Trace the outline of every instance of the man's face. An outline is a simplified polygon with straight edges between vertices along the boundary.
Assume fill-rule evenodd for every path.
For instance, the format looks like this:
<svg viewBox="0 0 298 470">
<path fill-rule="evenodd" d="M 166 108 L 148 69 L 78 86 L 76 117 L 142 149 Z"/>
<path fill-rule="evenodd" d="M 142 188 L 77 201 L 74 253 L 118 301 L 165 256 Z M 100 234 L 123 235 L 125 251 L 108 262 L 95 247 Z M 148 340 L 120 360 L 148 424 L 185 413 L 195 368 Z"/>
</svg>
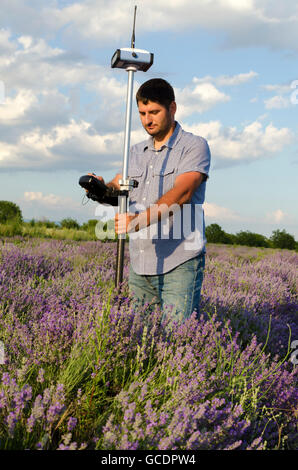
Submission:
<svg viewBox="0 0 298 470">
<path fill-rule="evenodd" d="M 148 134 L 154 137 L 161 137 L 167 134 L 171 128 L 174 123 L 174 117 L 176 109 L 176 103 L 172 102 L 170 105 L 169 110 L 164 106 L 156 102 L 149 101 L 145 104 L 139 100 L 138 106 L 141 122 L 144 128 Z"/>
</svg>

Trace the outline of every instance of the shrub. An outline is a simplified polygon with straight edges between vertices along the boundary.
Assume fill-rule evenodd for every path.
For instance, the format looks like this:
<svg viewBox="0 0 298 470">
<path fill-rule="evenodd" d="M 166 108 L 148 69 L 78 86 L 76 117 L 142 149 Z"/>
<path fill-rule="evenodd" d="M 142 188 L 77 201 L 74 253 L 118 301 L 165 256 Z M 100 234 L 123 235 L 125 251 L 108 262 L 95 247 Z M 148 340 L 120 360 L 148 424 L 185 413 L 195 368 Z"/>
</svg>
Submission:
<svg viewBox="0 0 298 470">
<path fill-rule="evenodd" d="M 23 219 L 22 214 L 20 209 L 15 203 L 8 201 L 0 201 L 0 223 L 5 224 L 5 223 L 14 221 L 18 223 L 21 223 Z"/>
<path fill-rule="evenodd" d="M 255 233 L 248 231 L 240 231 L 240 232 L 236 234 L 235 239 L 236 243 L 240 245 L 260 247 L 269 247 L 269 245 L 268 241 L 265 236 Z"/>
<path fill-rule="evenodd" d="M 22 225 L 17 221 L 11 221 L 10 223 L 2 224 L 0 224 L 0 235 L 3 237 L 11 237 L 20 236 L 23 234 L 22 229 Z"/>
<path fill-rule="evenodd" d="M 296 242 L 294 236 L 293 236 L 289 234 L 284 230 L 280 230 L 276 229 L 278 230 L 273 231 L 272 235 L 270 239 L 274 248 L 290 249 L 291 250 L 296 248 Z"/>
<path fill-rule="evenodd" d="M 97 219 L 91 219 L 86 222 L 87 223 L 82 224 L 81 229 L 84 230 L 90 231 L 94 232 L 95 230 L 95 226 L 97 225 L 98 221 Z"/>
<path fill-rule="evenodd" d="M 47 219 L 41 219 L 43 220 L 38 220 L 35 225 L 39 226 L 40 227 L 52 228 L 56 228 L 59 226 L 56 223 Z"/>
<path fill-rule="evenodd" d="M 75 229 L 79 229 L 80 227 L 79 223 L 74 219 L 70 218 L 65 218 L 61 220 L 60 224 L 62 228 Z"/>
<path fill-rule="evenodd" d="M 231 243 L 229 236 L 218 224 L 214 223 L 206 227 L 205 234 L 206 234 L 207 242 L 212 243 L 222 243 L 226 244 Z"/>
</svg>

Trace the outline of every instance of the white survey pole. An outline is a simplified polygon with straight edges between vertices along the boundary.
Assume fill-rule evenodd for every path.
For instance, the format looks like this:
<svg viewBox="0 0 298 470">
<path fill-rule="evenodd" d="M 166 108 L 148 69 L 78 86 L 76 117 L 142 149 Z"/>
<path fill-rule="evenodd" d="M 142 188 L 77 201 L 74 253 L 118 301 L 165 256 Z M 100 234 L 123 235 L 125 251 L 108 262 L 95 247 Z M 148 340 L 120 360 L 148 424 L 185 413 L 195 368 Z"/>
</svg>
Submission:
<svg viewBox="0 0 298 470">
<path fill-rule="evenodd" d="M 125 127 L 124 142 L 122 178 L 119 182 L 120 188 L 120 192 L 118 197 L 119 209 L 120 214 L 127 212 L 127 206 L 129 190 L 136 186 L 136 182 L 128 178 L 131 126 L 132 108 L 133 92 L 134 74 L 137 71 L 147 71 L 153 63 L 153 54 L 147 51 L 135 48 L 135 33 L 136 7 L 135 5 L 133 29 L 131 44 L 131 48 L 125 48 L 117 49 L 111 60 L 111 67 L 125 69 L 128 73 L 127 96 Z M 124 250 L 124 245 L 127 234 L 121 234 L 118 236 L 117 249 L 116 272 L 115 283 L 117 287 L 121 284 L 123 276 Z"/>
<path fill-rule="evenodd" d="M 137 70 L 135 67 L 131 66 L 126 69 L 128 73 L 127 96 L 127 105 L 126 110 L 125 129 L 124 142 L 123 163 L 123 167 L 122 174 L 123 180 L 126 180 L 128 175 L 128 164 L 129 158 L 130 142 L 131 126 L 132 108 L 133 92 L 134 74 Z"/>
</svg>

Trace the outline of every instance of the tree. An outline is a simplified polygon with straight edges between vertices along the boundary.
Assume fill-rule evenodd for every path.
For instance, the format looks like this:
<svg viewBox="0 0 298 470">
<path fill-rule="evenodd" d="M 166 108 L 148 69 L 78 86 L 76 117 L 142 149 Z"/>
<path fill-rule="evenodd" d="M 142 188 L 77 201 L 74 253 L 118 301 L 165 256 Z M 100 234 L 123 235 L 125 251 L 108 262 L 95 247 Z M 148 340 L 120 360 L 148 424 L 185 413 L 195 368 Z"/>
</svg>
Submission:
<svg viewBox="0 0 298 470">
<path fill-rule="evenodd" d="M 254 247 L 268 247 L 269 245 L 268 241 L 265 236 L 261 235 L 262 234 L 255 233 L 248 231 L 241 231 L 235 235 L 235 243 L 242 245 Z"/>
<path fill-rule="evenodd" d="M 218 224 L 214 223 L 206 227 L 205 232 L 206 238 L 208 243 L 224 243 L 226 244 L 231 243 L 229 236 Z"/>
<path fill-rule="evenodd" d="M 5 224 L 5 223 L 14 222 L 20 223 L 23 221 L 21 209 L 15 203 L 8 201 L 0 201 L 0 223 Z"/>
<path fill-rule="evenodd" d="M 62 220 L 61 220 L 60 224 L 62 228 L 75 229 L 79 229 L 80 227 L 79 223 L 74 219 L 70 218 L 66 218 Z"/>
<path fill-rule="evenodd" d="M 94 230 L 95 232 L 95 226 L 97 225 L 98 221 L 97 219 L 89 219 L 88 221 L 83 224 L 82 223 L 81 229 L 93 232 Z"/>
<path fill-rule="evenodd" d="M 287 233 L 284 229 L 282 230 L 276 229 L 278 230 L 273 231 L 271 236 L 270 239 L 274 248 L 288 249 L 291 250 L 296 248 L 296 242 L 294 236 L 291 235 Z"/>
<path fill-rule="evenodd" d="M 39 227 L 54 228 L 58 228 L 58 226 L 55 221 L 51 221 L 44 217 L 43 217 L 34 224 L 38 226 Z M 32 225 L 31 221 L 30 224 Z"/>
</svg>

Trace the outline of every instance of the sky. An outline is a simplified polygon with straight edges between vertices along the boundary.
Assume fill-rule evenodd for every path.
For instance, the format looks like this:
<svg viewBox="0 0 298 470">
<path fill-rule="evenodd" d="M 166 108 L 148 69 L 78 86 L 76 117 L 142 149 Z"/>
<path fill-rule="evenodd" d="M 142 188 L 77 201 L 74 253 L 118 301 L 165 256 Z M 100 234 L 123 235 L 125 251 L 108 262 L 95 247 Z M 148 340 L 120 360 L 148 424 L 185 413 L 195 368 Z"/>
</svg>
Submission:
<svg viewBox="0 0 298 470">
<path fill-rule="evenodd" d="M 46 219 L 58 222 L 64 218 L 71 217 L 82 223 L 89 219 L 103 217 L 98 204 L 87 199 L 78 183 L 80 176 L 92 171 L 108 181 L 122 170 L 127 82 L 126 70 L 110 68 L 111 58 L 117 48 L 130 47 L 134 8 L 137 4 L 136 35 L 135 47 L 154 53 L 154 63 L 148 71 L 134 73 L 134 91 L 149 78 L 162 77 L 174 86 L 177 105 L 176 119 L 185 130 L 204 137 L 208 141 L 211 152 L 211 166 L 204 206 L 206 224 L 217 223 L 230 234 L 244 230 L 270 236 L 274 230 L 285 230 L 298 240 L 297 181 L 298 159 L 297 119 L 298 113 L 298 3 L 290 0 L 154 0 L 1 0 L 0 35 L 0 199 L 14 202 L 21 208 L 24 219 Z M 146 138 L 134 99 L 132 120 L 131 143 L 136 143 Z"/>
</svg>

